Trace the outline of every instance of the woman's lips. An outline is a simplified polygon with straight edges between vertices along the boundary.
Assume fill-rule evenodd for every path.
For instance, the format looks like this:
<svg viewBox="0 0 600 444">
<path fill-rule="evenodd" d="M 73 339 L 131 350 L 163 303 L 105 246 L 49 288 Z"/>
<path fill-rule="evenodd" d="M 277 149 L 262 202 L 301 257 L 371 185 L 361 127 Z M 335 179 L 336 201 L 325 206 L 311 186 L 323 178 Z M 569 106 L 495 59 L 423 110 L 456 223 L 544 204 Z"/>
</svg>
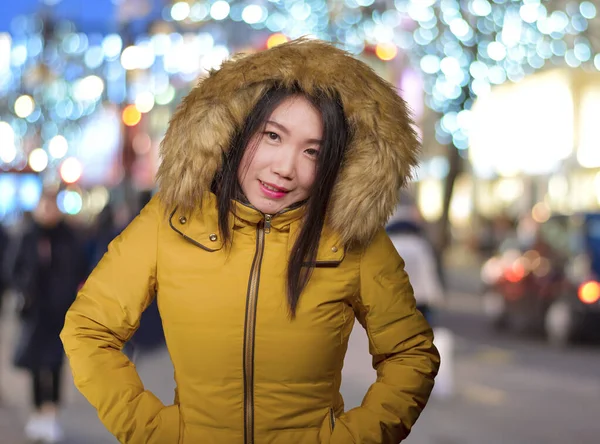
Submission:
<svg viewBox="0 0 600 444">
<path fill-rule="evenodd" d="M 259 180 L 259 184 L 262 192 L 269 198 L 278 199 L 283 198 L 288 192 L 288 191 L 267 183 L 263 182 Z"/>
</svg>

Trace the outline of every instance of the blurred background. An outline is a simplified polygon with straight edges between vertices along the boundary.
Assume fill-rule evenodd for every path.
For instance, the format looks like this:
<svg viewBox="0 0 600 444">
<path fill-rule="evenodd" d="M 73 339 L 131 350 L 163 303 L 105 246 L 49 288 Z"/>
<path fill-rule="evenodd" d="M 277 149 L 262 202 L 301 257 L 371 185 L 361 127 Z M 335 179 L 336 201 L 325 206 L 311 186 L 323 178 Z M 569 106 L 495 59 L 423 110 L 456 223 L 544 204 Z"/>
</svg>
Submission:
<svg viewBox="0 0 600 444">
<path fill-rule="evenodd" d="M 434 396 L 407 442 L 413 444 L 551 444 L 600 442 L 600 80 L 600 1 L 594 0 L 96 0 L 3 0 L 0 5 L 0 259 L 2 265 L 0 335 L 0 442 L 21 443 L 31 434 L 31 413 L 40 401 L 31 394 L 31 370 L 18 359 L 31 310 L 25 287 L 34 281 L 42 293 L 54 282 L 83 281 L 112 240 L 153 194 L 159 144 L 175 107 L 198 80 L 236 51 L 257 52 L 305 34 L 335 42 L 358 57 L 394 86 L 410 105 L 423 146 L 421 165 L 387 229 L 406 261 L 419 305 L 434 327 L 444 362 Z M 62 369 L 60 391 L 59 432 L 45 442 L 99 444 L 115 442 L 73 386 L 68 369 Z M 161 339 L 160 322 L 151 308 L 130 351 L 146 384 L 166 403 L 172 403 L 173 369 Z M 343 392 L 348 409 L 359 404 L 373 377 L 365 334 L 359 327 L 353 334 L 344 372 Z M 49 256 L 57 241 L 70 261 L 56 267 Z M 31 233 L 43 233 L 35 248 L 27 250 Z M 45 404 L 59 404 L 57 398 L 39 395 Z M 50 347 L 36 344 L 35 357 Z M 27 275 L 31 263 L 43 272 Z"/>
</svg>

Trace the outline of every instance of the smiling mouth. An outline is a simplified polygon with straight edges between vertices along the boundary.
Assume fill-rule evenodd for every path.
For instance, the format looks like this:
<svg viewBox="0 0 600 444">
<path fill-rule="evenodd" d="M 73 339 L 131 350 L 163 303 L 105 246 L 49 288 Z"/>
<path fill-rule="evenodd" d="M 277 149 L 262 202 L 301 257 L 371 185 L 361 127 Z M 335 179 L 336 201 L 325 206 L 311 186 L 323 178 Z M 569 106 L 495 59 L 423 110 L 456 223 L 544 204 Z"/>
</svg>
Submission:
<svg viewBox="0 0 600 444">
<path fill-rule="evenodd" d="M 276 187 L 272 185 L 270 185 L 264 182 L 259 180 L 262 185 L 267 189 L 274 192 L 283 193 L 288 193 L 289 191 L 287 189 L 281 188 Z"/>
</svg>

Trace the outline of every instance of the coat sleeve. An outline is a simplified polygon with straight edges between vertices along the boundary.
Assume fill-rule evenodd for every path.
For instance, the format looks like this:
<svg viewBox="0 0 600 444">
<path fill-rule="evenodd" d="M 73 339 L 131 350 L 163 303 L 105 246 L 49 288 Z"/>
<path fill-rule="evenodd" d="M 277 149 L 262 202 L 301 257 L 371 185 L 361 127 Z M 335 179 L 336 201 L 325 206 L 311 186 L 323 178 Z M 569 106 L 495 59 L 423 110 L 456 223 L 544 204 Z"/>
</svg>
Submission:
<svg viewBox="0 0 600 444">
<path fill-rule="evenodd" d="M 429 398 L 439 366 L 439 355 L 433 343 L 433 334 L 429 325 L 416 309 L 415 301 L 408 277 L 404 270 L 404 264 L 387 235 L 382 230 L 364 252 L 360 264 L 360 292 L 352 302 L 355 313 L 368 334 L 370 351 L 377 374 L 377 380 L 369 389 L 360 406 L 341 415 L 336 422 L 330 444 L 386 444 L 399 443 L 407 437 Z"/>
<path fill-rule="evenodd" d="M 67 314 L 61 337 L 72 369 L 75 385 L 97 410 L 100 419 L 107 428 L 121 443 L 140 444 L 169 444 L 179 442 L 179 410 L 177 405 L 165 407 L 155 395 L 145 389 L 134 366 L 122 352 L 123 346 L 138 328 L 141 315 L 154 298 L 156 285 L 156 268 L 159 222 L 164 215 L 156 197 L 142 211 L 138 217 L 110 244 L 108 251 L 85 283 Z"/>
</svg>

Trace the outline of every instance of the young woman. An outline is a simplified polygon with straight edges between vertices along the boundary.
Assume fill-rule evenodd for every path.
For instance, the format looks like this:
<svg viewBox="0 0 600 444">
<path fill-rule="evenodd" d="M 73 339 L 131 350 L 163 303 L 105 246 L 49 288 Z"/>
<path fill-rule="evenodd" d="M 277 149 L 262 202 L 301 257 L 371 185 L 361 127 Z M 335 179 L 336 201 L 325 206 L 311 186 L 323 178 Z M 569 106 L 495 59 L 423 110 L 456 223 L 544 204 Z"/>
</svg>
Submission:
<svg viewBox="0 0 600 444">
<path fill-rule="evenodd" d="M 103 423 L 122 443 L 237 443 L 241 444 L 396 443 L 404 439 L 427 402 L 439 363 L 430 327 L 418 311 L 403 263 L 382 227 L 396 206 L 398 193 L 416 163 L 417 143 L 405 105 L 393 89 L 364 64 L 322 41 L 298 40 L 252 55 L 236 58 L 209 75 L 186 97 L 173 118 L 162 145 L 162 163 L 158 173 L 159 193 L 111 246 L 69 310 L 62 336 L 78 388 L 96 408 Z M 177 388 L 173 405 L 166 406 L 145 389 L 134 368 L 120 350 L 137 329 L 141 313 L 157 297 L 168 348 L 174 365 Z M 340 389 L 342 364 L 355 318 L 365 327 L 378 376 L 360 407 L 345 412 Z"/>
</svg>

